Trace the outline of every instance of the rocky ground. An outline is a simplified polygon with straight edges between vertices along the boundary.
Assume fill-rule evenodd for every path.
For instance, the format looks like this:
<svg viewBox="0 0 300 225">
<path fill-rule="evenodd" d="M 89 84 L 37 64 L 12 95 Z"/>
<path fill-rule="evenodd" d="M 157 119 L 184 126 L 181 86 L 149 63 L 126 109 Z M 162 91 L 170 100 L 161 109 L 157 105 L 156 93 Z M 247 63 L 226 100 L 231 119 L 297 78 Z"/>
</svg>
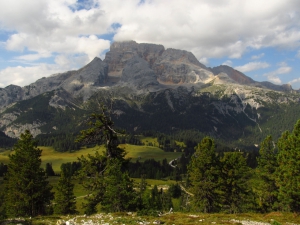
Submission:
<svg viewBox="0 0 300 225">
<path fill-rule="evenodd" d="M 111 214 L 101 213 L 90 216 L 85 215 L 77 216 L 67 216 L 59 217 L 55 216 L 49 217 L 44 217 L 29 219 L 23 219 L 21 218 L 8 220 L 0 222 L 0 225 L 16 224 L 23 225 L 36 224 L 43 225 L 41 224 L 58 225 L 123 225 L 132 224 L 139 225 L 154 224 L 177 225 L 193 224 L 212 225 L 216 224 L 249 225 L 296 225 L 300 223 L 281 222 L 280 223 L 273 219 L 267 216 L 262 220 L 258 218 L 251 218 L 251 219 L 244 217 L 241 215 L 217 214 L 203 214 L 199 215 L 178 213 L 172 213 L 158 217 L 137 216 L 136 213 L 132 213 L 121 213 Z M 285 221 L 285 215 L 281 215 L 281 221 Z M 300 220 L 296 217 L 294 217 L 293 221 L 297 221 Z"/>
</svg>

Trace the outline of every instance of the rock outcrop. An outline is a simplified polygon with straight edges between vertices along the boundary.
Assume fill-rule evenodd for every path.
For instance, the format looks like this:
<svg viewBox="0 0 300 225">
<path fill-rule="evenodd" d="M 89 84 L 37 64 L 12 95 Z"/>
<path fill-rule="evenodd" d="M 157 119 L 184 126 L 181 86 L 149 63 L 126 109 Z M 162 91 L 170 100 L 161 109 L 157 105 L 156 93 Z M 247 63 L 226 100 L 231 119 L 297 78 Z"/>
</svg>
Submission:
<svg viewBox="0 0 300 225">
<path fill-rule="evenodd" d="M 156 74 L 150 67 L 148 62 L 141 58 L 137 56 L 135 56 L 129 60 L 124 68 L 122 72 L 122 76 L 121 80 L 125 85 L 129 86 L 138 90 L 143 89 L 148 89 L 154 86 L 160 85 L 159 84 L 158 80 L 157 82 Z"/>
<path fill-rule="evenodd" d="M 73 96 L 83 98 L 83 100 L 87 100 L 98 88 L 99 87 L 103 86 L 107 83 L 108 79 L 107 77 L 108 69 L 108 65 L 101 60 L 100 58 L 96 57 L 88 64 L 84 67 L 74 73 L 61 84 L 60 86 Z"/>
<path fill-rule="evenodd" d="M 10 85 L 4 88 L 0 88 L 0 109 L 15 102 L 23 99 L 23 90 L 21 87 L 14 85 Z"/>
<path fill-rule="evenodd" d="M 230 78 L 236 82 L 236 83 L 244 85 L 249 85 L 255 83 L 255 81 L 249 77 L 240 72 L 236 70 L 231 67 L 225 65 L 221 65 L 216 67 L 210 68 L 214 75 L 219 75 L 217 74 L 223 73 L 227 74 Z"/>
<path fill-rule="evenodd" d="M 205 83 L 212 79 L 213 79 L 214 75 L 201 64 L 195 57 L 192 53 L 186 51 L 173 49 L 167 49 L 157 60 L 153 66 L 153 68 L 156 72 L 158 77 L 158 81 L 165 84 L 174 84 L 179 85 L 177 84 L 200 83 Z"/>
<path fill-rule="evenodd" d="M 104 62 L 108 64 L 108 75 L 115 77 L 120 77 L 125 66 L 128 60 L 129 60 L 135 56 L 138 56 L 148 62 L 151 67 L 159 56 L 165 51 L 164 46 L 160 45 L 150 44 L 145 44 L 143 43 L 139 44 L 134 41 L 128 41 L 124 42 L 113 42 L 110 48 L 110 51 L 106 53 L 106 58 L 105 56 Z"/>
</svg>

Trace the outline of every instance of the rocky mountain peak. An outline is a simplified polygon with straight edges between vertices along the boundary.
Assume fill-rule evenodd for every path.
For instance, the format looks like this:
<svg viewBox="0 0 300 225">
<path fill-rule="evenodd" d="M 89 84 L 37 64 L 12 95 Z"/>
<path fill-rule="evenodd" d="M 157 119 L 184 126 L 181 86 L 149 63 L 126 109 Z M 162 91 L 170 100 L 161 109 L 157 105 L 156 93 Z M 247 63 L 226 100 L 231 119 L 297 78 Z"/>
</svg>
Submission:
<svg viewBox="0 0 300 225">
<path fill-rule="evenodd" d="M 108 76 L 120 77 L 122 75 L 122 71 L 128 60 L 137 55 L 146 61 L 152 66 L 156 59 L 165 51 L 164 46 L 160 45 L 152 44 L 145 44 L 143 43 L 139 44 L 134 41 L 127 41 L 123 42 L 113 42 L 110 48 L 110 51 L 106 53 L 106 56 L 104 60 L 108 65 Z"/>
<path fill-rule="evenodd" d="M 215 75 L 219 75 L 217 74 L 223 73 L 227 74 L 230 78 L 240 84 L 248 85 L 251 84 L 255 83 L 255 81 L 249 77 L 242 73 L 234 69 L 233 68 L 226 65 L 222 65 L 215 67 L 211 68 L 211 70 L 214 74 Z"/>
<path fill-rule="evenodd" d="M 62 83 L 61 87 L 63 88 L 74 96 L 82 96 L 84 100 L 85 99 L 89 98 L 97 89 L 100 86 L 102 86 L 106 84 L 108 80 L 107 73 L 108 75 L 108 65 L 99 58 L 97 57 L 84 67 L 77 71 L 71 76 Z"/>
</svg>

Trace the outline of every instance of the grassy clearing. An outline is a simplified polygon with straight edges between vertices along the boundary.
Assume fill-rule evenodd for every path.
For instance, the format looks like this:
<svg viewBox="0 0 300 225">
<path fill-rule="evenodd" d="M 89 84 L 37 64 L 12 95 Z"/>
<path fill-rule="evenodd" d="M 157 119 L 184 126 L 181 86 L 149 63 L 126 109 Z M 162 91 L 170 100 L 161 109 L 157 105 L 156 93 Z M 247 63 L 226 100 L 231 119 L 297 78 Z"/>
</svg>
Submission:
<svg viewBox="0 0 300 225">
<path fill-rule="evenodd" d="M 104 146 L 97 146 L 93 148 L 84 148 L 78 151 L 74 152 L 59 152 L 55 151 L 52 147 L 47 147 L 41 146 L 43 147 L 39 147 L 42 151 L 42 166 L 44 168 L 46 163 L 52 163 L 53 170 L 57 173 L 59 173 L 61 164 L 69 162 L 77 161 L 78 157 L 82 156 L 86 156 L 89 154 L 93 154 L 97 151 L 104 151 Z M 132 159 L 132 162 L 135 162 L 138 158 L 140 161 L 144 161 L 147 159 L 154 159 L 158 161 L 162 161 L 165 157 L 167 160 L 171 160 L 180 156 L 181 156 L 181 153 L 171 152 L 165 152 L 161 149 L 157 147 L 149 146 L 141 146 L 126 144 L 121 144 L 120 147 L 125 149 L 127 153 L 126 157 Z M 6 151 L 0 152 L 0 162 L 7 164 L 9 161 L 8 155 L 13 153 L 13 151 Z"/>
<path fill-rule="evenodd" d="M 161 161 L 166 158 L 169 161 L 176 158 L 180 157 L 182 153 L 178 152 L 165 152 L 161 149 L 157 147 L 151 146 L 141 146 L 126 144 L 121 144 L 120 147 L 125 149 L 125 150 L 127 153 L 126 157 L 133 159 L 130 161 L 135 162 L 138 158 L 140 162 L 141 161 L 145 161 L 147 159 L 153 159 L 157 161 Z"/>
<path fill-rule="evenodd" d="M 157 138 L 149 137 L 141 137 L 140 139 L 143 144 L 149 146 L 147 145 L 151 145 L 155 147 L 159 147 L 159 141 L 158 143 Z"/>
<path fill-rule="evenodd" d="M 176 141 L 175 140 L 176 145 L 182 147 L 183 148 L 187 147 L 185 143 L 184 142 Z"/>
</svg>

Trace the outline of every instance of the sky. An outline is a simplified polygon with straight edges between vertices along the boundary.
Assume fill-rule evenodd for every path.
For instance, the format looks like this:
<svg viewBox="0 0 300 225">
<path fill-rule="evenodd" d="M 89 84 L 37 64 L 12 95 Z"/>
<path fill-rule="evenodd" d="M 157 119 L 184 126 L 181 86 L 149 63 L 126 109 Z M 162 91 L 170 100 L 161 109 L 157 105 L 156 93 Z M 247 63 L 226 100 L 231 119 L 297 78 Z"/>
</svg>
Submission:
<svg viewBox="0 0 300 225">
<path fill-rule="evenodd" d="M 269 81 L 275 84 L 291 84 L 294 89 L 300 89 L 300 0 L 131 0 L 0 0 L 0 89 L 12 84 L 22 86 L 28 85 L 40 78 L 67 71 L 81 68 L 97 56 L 103 59 L 112 42 L 134 40 L 138 43 L 148 43 L 161 44 L 168 48 L 173 48 L 191 51 L 201 63 L 209 67 L 228 65 L 240 71 L 257 81 Z"/>
</svg>

